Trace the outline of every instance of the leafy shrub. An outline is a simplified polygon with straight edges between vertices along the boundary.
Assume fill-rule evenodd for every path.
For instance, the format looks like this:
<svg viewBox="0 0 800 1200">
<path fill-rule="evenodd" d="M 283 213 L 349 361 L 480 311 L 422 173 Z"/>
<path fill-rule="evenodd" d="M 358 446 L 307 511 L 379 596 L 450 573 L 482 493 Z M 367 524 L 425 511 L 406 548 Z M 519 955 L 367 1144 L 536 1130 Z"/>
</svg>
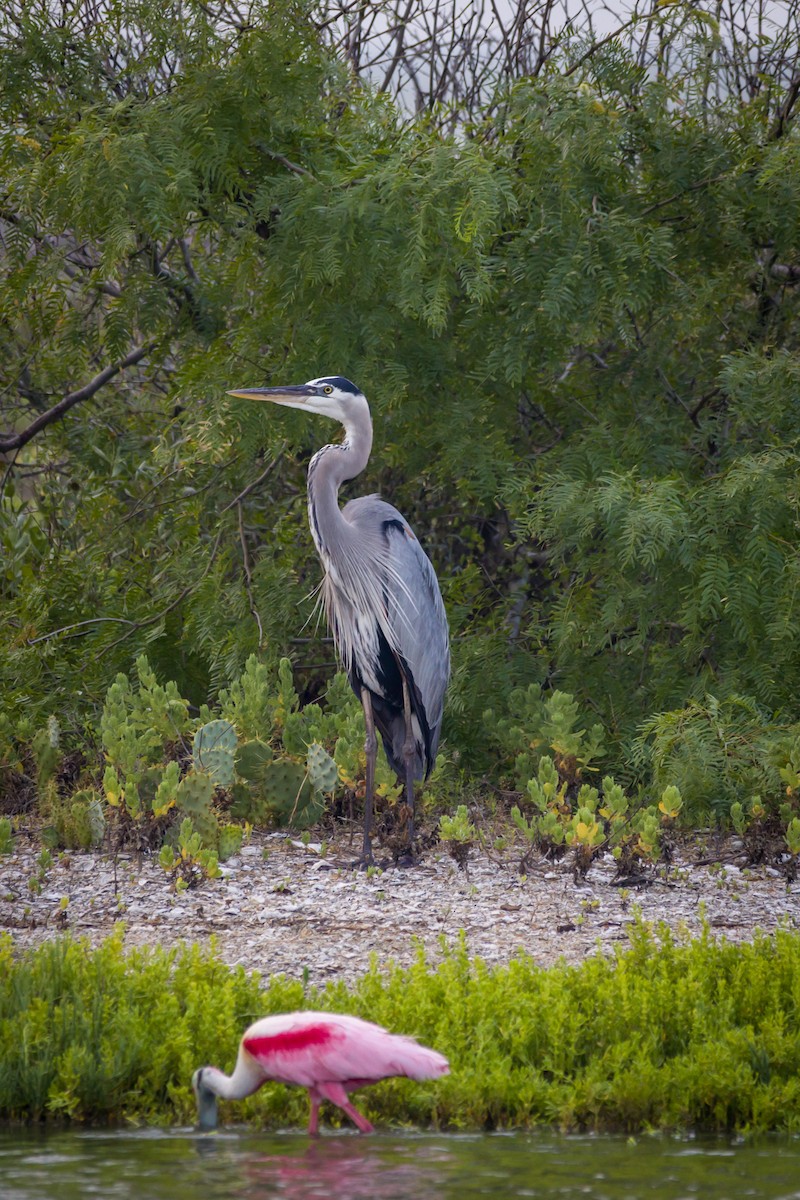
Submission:
<svg viewBox="0 0 800 1200">
<path fill-rule="evenodd" d="M 476 839 L 476 828 L 469 819 L 467 806 L 462 804 L 458 806 L 453 817 L 441 816 L 439 824 L 439 835 L 450 855 L 460 867 L 466 867 L 470 851 Z"/>
<path fill-rule="evenodd" d="M 637 861 L 657 862 L 662 850 L 662 832 L 681 814 L 682 802 L 679 790 L 673 784 L 665 789 L 657 806 L 630 803 L 621 786 L 610 776 L 603 777 L 601 790 L 583 783 L 577 791 L 559 773 L 552 758 L 544 755 L 539 762 L 537 775 L 527 782 L 527 816 L 517 804 L 512 808 L 511 819 L 531 846 L 550 857 L 560 857 L 568 847 L 573 850 L 575 868 L 584 875 L 597 853 L 603 849 L 610 849 L 624 871 L 631 869 Z"/>
<path fill-rule="evenodd" d="M 411 1033 L 449 1057 L 452 1074 L 434 1083 L 392 1079 L 365 1092 L 361 1103 L 373 1119 L 463 1128 L 513 1128 L 555 1123 L 566 1129 L 799 1130 L 800 1126 L 800 1049 L 796 1032 L 800 1018 L 800 934 L 784 928 L 751 944 L 715 943 L 707 931 L 696 941 L 678 941 L 667 931 L 634 924 L 629 946 L 571 968 L 561 963 L 545 971 L 523 956 L 498 969 L 468 958 L 463 944 L 446 951 L 442 964 L 432 970 L 421 952 L 411 969 L 381 970 L 376 963 L 352 988 L 337 982 L 318 992 L 278 976 L 265 984 L 196 947 L 137 950 L 125 955 L 121 930 L 95 951 L 65 937 L 15 958 L 10 937 L 0 940 L 0 1117 L 186 1123 L 195 1117 L 190 1077 L 197 1066 L 210 1062 L 231 1071 L 240 1037 L 246 1026 L 261 1015 L 307 1007 L 355 1013 L 399 1032 Z M 222 1111 L 224 1120 L 251 1120 L 261 1125 L 304 1124 L 308 1111 L 304 1093 L 275 1084 Z"/>
<path fill-rule="evenodd" d="M 100 794 L 92 789 L 83 789 L 67 797 L 54 794 L 41 812 L 48 823 L 42 831 L 43 840 L 53 848 L 61 847 L 69 849 L 88 849 L 99 846 L 103 839 L 106 826 L 103 803 Z"/>
<path fill-rule="evenodd" d="M 527 689 L 515 689 L 510 694 L 507 708 L 508 716 L 498 715 L 492 710 L 486 711 L 484 719 L 504 754 L 513 758 L 515 783 L 523 791 L 533 775 L 543 752 L 550 752 L 561 775 L 570 783 L 580 780 L 584 772 L 596 770 L 595 763 L 604 756 L 604 733 L 602 725 L 596 722 L 589 727 L 582 718 L 575 697 L 557 690 L 547 694 L 538 684 L 530 684 Z"/>
<path fill-rule="evenodd" d="M 652 780 L 652 789 L 657 791 L 671 784 L 677 785 L 686 807 L 686 818 L 693 823 L 707 822 L 710 818 L 729 823 L 733 804 L 749 804 L 757 796 L 771 815 L 779 816 L 787 794 L 793 799 L 800 740 L 800 726 L 780 726 L 773 721 L 752 701 L 738 695 L 720 700 L 710 694 L 703 699 L 692 701 L 684 708 L 655 715 L 643 723 L 635 751 L 638 760 Z"/>
<path fill-rule="evenodd" d="M 177 835 L 175 852 L 169 844 L 162 846 L 159 856 L 159 864 L 172 876 L 177 893 L 198 884 L 202 879 L 218 877 L 221 873 L 218 864 L 218 856 L 213 850 L 206 847 L 200 834 L 195 831 L 191 818 L 187 817 L 182 822 Z"/>
</svg>

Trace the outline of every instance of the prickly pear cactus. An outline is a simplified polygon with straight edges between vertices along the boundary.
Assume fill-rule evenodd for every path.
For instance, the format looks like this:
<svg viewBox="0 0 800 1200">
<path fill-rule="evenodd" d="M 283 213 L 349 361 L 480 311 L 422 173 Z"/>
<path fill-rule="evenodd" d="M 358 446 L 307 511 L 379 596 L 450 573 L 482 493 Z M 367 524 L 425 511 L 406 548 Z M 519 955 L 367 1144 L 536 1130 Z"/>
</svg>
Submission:
<svg viewBox="0 0 800 1200">
<path fill-rule="evenodd" d="M 191 816 L 192 824 L 202 841 L 204 848 L 215 849 L 218 843 L 219 829 L 218 818 L 212 808 L 202 813 Z"/>
<path fill-rule="evenodd" d="M 238 748 L 235 758 L 235 767 L 236 773 L 240 778 L 257 785 L 263 783 L 266 768 L 273 760 L 273 753 L 271 747 L 258 739 L 243 742 Z"/>
<path fill-rule="evenodd" d="M 244 830 L 241 826 L 233 824 L 219 826 L 217 852 L 219 861 L 224 862 L 239 851 L 243 840 Z"/>
<path fill-rule="evenodd" d="M 230 811 L 234 818 L 247 821 L 254 825 L 259 826 L 269 823 L 274 812 L 269 797 L 269 772 L 273 762 L 273 752 L 270 746 L 258 739 L 252 739 L 240 744 L 236 756 L 235 764 L 238 780 L 232 788 L 233 804 Z"/>
<path fill-rule="evenodd" d="M 277 824 L 297 828 L 305 828 L 316 822 L 323 810 L 323 804 L 313 791 L 304 765 L 288 759 L 280 759 L 273 762 L 265 771 L 264 787 L 268 804 L 273 812 Z"/>
<path fill-rule="evenodd" d="M 215 848 L 217 843 L 218 825 L 216 816 L 211 805 L 214 787 L 210 773 L 189 772 L 181 781 L 176 792 L 176 805 L 190 816 L 194 827 L 206 847 Z"/>
<path fill-rule="evenodd" d="M 213 782 L 210 774 L 190 772 L 181 781 L 177 789 L 176 802 L 180 808 L 192 816 L 206 809 L 210 809 L 213 792 Z"/>
<path fill-rule="evenodd" d="M 320 743 L 313 743 L 308 747 L 307 760 L 307 768 L 308 776 L 311 786 L 315 793 L 328 793 L 333 791 L 339 781 L 338 766 Z"/>
<path fill-rule="evenodd" d="M 229 811 L 232 818 L 238 821 L 245 821 L 254 826 L 261 826 L 267 823 L 269 819 L 269 810 L 265 800 L 260 792 L 254 793 L 246 782 L 235 782 L 232 791 L 232 803 Z"/>
<path fill-rule="evenodd" d="M 198 729 L 194 735 L 193 748 L 193 758 L 196 771 L 207 772 L 213 781 L 214 786 L 229 789 L 234 785 L 234 762 L 237 745 L 236 731 L 230 722 L 218 719 L 209 722 Z"/>
</svg>

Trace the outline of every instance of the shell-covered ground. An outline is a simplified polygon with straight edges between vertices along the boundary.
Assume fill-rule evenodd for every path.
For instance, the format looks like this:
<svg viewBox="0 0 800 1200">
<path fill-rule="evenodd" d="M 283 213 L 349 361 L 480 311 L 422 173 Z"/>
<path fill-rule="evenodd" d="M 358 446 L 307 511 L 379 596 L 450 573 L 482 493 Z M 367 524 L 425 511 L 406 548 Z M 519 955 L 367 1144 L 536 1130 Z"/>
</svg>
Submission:
<svg viewBox="0 0 800 1200">
<path fill-rule="evenodd" d="M 623 942 L 638 910 L 645 922 L 664 922 L 674 930 L 698 934 L 705 920 L 715 935 L 742 941 L 759 929 L 769 932 L 781 923 L 800 924 L 800 883 L 790 882 L 776 866 L 746 866 L 736 842 L 710 847 L 688 839 L 670 867 L 651 873 L 643 886 L 620 886 L 611 857 L 596 859 L 585 879 L 576 879 L 568 861 L 526 863 L 522 874 L 519 854 L 475 850 L 463 870 L 440 848 L 427 850 L 417 865 L 364 872 L 352 868 L 353 850 L 344 841 L 330 846 L 294 841 L 283 834 L 258 835 L 222 867 L 223 874 L 177 895 L 169 878 L 153 857 L 76 852 L 56 854 L 45 871 L 38 866 L 39 846 L 23 835 L 16 837 L 13 853 L 0 857 L 0 930 L 10 933 L 18 950 L 68 931 L 97 943 L 123 920 L 127 945 L 171 944 L 180 939 L 206 944 L 212 937 L 223 960 L 268 974 L 281 973 L 316 984 L 359 976 L 375 956 L 379 963 L 409 963 L 421 944 L 435 963 L 444 942 L 454 943 L 463 932 L 469 952 L 490 964 L 504 963 L 522 951 L 544 967 L 562 957 L 572 964 Z"/>
</svg>

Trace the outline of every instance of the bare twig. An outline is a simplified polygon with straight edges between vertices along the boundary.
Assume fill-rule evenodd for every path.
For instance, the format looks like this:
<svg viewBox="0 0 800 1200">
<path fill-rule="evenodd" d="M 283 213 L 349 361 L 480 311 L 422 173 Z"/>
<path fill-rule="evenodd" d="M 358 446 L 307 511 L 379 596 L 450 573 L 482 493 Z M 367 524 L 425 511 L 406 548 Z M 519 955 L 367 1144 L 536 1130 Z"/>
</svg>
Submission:
<svg viewBox="0 0 800 1200">
<path fill-rule="evenodd" d="M 26 640 L 26 644 L 31 646 L 41 642 L 50 640 L 55 637 L 74 630 L 103 623 L 114 623 L 132 626 L 138 625 L 138 622 L 116 617 L 96 617 L 71 624 L 46 633 L 35 638 Z"/>
</svg>

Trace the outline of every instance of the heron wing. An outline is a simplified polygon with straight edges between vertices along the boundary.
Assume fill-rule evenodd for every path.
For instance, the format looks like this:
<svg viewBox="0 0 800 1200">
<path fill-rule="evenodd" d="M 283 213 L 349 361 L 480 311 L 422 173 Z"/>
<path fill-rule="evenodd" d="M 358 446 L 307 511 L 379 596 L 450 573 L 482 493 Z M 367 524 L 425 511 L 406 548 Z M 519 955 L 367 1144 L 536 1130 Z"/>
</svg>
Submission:
<svg viewBox="0 0 800 1200">
<path fill-rule="evenodd" d="M 449 668 L 449 638 L 446 616 L 437 578 L 431 563 L 409 525 L 396 508 L 372 495 L 349 502 L 342 512 L 357 534 L 361 571 L 370 571 L 379 589 L 380 601 L 371 612 L 358 613 L 355 620 L 363 626 L 361 644 L 373 661 L 364 663 L 364 680 L 372 691 L 402 713 L 402 689 L 391 688 L 391 664 L 386 662 L 386 652 L 395 657 L 410 685 L 413 706 L 421 727 L 421 774 L 428 773 L 436 756 Z M 399 738 L 400 744 L 390 756 L 398 769 L 402 758 L 401 746 L 404 734 L 402 721 L 395 730 L 387 717 L 381 731 L 388 746 Z"/>
<path fill-rule="evenodd" d="M 387 602 L 390 645 L 409 669 L 413 686 L 424 709 L 432 740 L 430 751 L 431 760 L 435 757 L 442 717 L 444 696 L 449 674 L 449 639 L 447 621 L 437 578 L 431 563 L 407 523 L 398 513 L 396 518 L 384 522 L 384 535 L 387 541 L 392 569 L 387 586 Z"/>
</svg>

